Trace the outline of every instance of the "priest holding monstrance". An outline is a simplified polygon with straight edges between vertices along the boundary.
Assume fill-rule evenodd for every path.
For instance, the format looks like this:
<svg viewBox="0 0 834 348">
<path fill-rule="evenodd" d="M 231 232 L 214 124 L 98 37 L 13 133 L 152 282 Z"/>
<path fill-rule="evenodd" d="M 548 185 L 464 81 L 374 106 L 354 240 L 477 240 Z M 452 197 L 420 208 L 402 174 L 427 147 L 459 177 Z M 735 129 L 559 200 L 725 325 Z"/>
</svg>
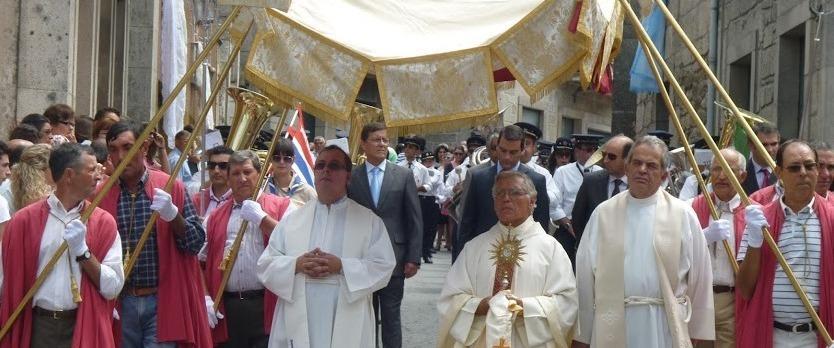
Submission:
<svg viewBox="0 0 834 348">
<path fill-rule="evenodd" d="M 527 175 L 517 171 L 502 171 L 496 178 L 493 188 L 494 208 L 499 221 L 491 229 L 468 242 L 448 274 L 437 306 L 442 318 L 438 347 L 566 347 L 578 311 L 578 298 L 570 262 L 566 253 L 560 244 L 546 233 L 532 217 L 537 195 L 534 185 Z"/>
</svg>

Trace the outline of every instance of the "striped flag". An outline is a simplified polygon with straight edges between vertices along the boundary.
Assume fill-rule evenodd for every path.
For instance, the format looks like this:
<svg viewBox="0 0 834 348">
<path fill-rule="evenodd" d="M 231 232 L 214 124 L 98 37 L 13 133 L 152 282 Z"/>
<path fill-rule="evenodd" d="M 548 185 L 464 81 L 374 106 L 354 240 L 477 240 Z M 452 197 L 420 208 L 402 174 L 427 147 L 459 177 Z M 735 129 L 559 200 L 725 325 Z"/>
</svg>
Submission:
<svg viewBox="0 0 834 348">
<path fill-rule="evenodd" d="M 288 127 L 286 136 L 291 139 L 294 149 L 294 154 L 295 162 L 292 167 L 294 171 L 300 175 L 309 185 L 314 186 L 313 167 L 313 157 L 310 151 L 303 122 L 303 114 L 299 105 L 293 118 L 296 122 L 291 121 Z"/>
</svg>

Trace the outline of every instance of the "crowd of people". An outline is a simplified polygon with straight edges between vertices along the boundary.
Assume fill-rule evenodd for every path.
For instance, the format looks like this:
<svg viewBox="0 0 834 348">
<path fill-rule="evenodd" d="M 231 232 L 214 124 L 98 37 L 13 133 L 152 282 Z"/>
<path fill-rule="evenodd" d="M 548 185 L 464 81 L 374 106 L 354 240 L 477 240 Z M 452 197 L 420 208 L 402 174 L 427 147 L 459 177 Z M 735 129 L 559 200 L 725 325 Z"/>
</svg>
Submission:
<svg viewBox="0 0 834 348">
<path fill-rule="evenodd" d="M 824 347 L 824 337 L 791 282 L 797 281 L 825 328 L 834 326 L 834 268 L 832 230 L 834 226 L 834 149 L 825 143 L 781 139 L 777 129 L 762 124 L 754 130 L 766 153 L 752 151 L 750 158 L 730 147 L 719 151 L 731 170 L 727 173 L 716 159 L 699 162 L 700 167 L 685 171 L 670 149 L 671 133 L 660 131 L 637 138 L 580 134 L 548 143 L 536 125 L 520 122 L 486 135 L 473 132 L 464 142 L 428 147 L 426 139 L 413 134 L 391 141 L 384 123 L 366 123 L 359 134 L 360 163 L 354 164 L 345 139 L 312 139 L 314 185 L 308 184 L 294 168 L 296 149 L 289 139 L 279 140 L 272 157 L 262 161 L 257 152 L 216 146 L 200 154 L 186 144 L 192 129 L 174 133 L 174 148 L 168 149 L 165 136 L 153 131 L 147 141 L 139 142 L 144 125 L 123 118 L 117 109 L 103 108 L 94 117 L 78 116 L 66 105 L 52 105 L 42 114 L 24 116 L 0 145 L 0 232 L 2 236 L 0 279 L 0 322 L 6 327 L 0 347 L 402 347 L 401 307 L 406 282 L 445 248 L 454 259 L 437 302 L 439 347 Z M 767 228 L 792 271 L 790 276 L 764 242 Z M 699 175 L 707 179 L 706 192 L 691 184 Z M 106 186 L 120 164 L 125 169 Z M 733 179 L 745 190 L 740 196 Z M 268 180 L 258 186 L 262 172 Z"/>
</svg>

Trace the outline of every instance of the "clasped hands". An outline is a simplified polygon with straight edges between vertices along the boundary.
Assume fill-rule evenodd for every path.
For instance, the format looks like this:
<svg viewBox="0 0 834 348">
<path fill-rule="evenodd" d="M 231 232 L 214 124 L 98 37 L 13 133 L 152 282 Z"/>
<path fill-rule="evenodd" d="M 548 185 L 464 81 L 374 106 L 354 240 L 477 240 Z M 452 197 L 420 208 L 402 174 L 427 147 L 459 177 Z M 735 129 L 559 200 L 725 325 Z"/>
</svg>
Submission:
<svg viewBox="0 0 834 348">
<path fill-rule="evenodd" d="M 303 273 L 313 278 L 323 278 L 335 274 L 339 274 L 342 269 L 341 259 L 334 255 L 325 252 L 317 248 L 316 249 L 298 256 L 296 260 L 296 265 L 295 269 L 296 273 Z"/>
<path fill-rule="evenodd" d="M 513 294 L 508 290 L 504 290 L 497 293 L 493 296 L 506 296 L 507 300 L 514 301 L 515 308 L 509 308 L 510 312 L 514 312 L 518 310 L 523 310 L 523 303 L 522 299 L 518 297 Z M 486 315 L 489 309 L 492 297 L 484 297 L 480 302 L 476 310 L 475 315 Z M 513 306 L 513 304 L 510 305 Z"/>
</svg>

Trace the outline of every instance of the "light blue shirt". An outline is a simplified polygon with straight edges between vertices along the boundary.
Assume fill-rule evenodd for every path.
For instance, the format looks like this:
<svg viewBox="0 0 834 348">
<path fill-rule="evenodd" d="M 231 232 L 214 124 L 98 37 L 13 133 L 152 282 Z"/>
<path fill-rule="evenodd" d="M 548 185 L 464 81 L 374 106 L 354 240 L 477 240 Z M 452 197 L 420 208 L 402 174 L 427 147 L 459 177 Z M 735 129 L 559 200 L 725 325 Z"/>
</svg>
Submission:
<svg viewBox="0 0 834 348">
<path fill-rule="evenodd" d="M 192 178 L 192 174 L 189 167 L 187 162 L 182 165 L 180 170 L 179 177 L 184 183 L 190 182 Z M 182 154 L 181 150 L 174 148 L 168 156 L 169 166 L 172 170 Z"/>
</svg>

